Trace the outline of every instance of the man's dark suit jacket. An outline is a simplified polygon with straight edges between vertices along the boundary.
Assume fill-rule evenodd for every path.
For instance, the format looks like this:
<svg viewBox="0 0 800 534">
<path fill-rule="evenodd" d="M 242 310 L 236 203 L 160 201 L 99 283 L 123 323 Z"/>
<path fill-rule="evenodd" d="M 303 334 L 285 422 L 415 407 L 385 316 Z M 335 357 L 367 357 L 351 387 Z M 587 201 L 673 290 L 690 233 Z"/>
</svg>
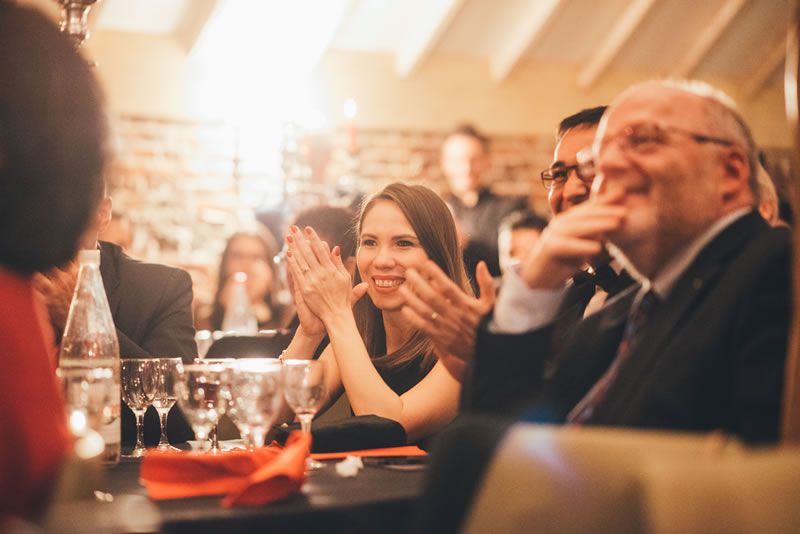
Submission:
<svg viewBox="0 0 800 534">
<path fill-rule="evenodd" d="M 192 284 L 190 276 L 183 270 L 167 266 L 140 262 L 129 257 L 117 245 L 100 241 L 101 257 L 100 269 L 120 345 L 121 358 L 164 357 L 180 357 L 190 362 L 197 354 L 192 315 Z M 172 441 L 180 442 L 192 439 L 193 435 L 188 424 L 178 408 L 172 408 L 168 421 L 168 435 Z M 135 419 L 133 413 L 123 404 L 122 419 L 122 440 L 124 444 L 132 444 L 135 440 Z M 154 409 L 149 409 L 145 418 L 145 435 L 147 444 L 157 443 L 159 436 L 159 424 Z"/>
<path fill-rule="evenodd" d="M 693 431 L 723 430 L 754 442 L 775 442 L 778 436 L 791 305 L 789 231 L 769 228 L 757 213 L 752 212 L 734 222 L 711 241 L 678 280 L 665 300 L 659 304 L 640 339 L 587 424 Z M 638 284 L 618 295 L 601 310 L 580 323 L 569 338 L 555 351 L 552 325 L 520 335 L 491 334 L 484 328 L 479 332 L 467 406 L 474 412 L 507 415 L 517 413 L 536 421 L 563 422 L 571 409 L 584 397 L 613 361 Z M 549 373 L 544 373 L 544 363 L 550 359 L 558 365 Z"/>
<path fill-rule="evenodd" d="M 552 328 L 551 355 L 555 357 L 558 353 L 556 348 L 571 337 L 573 331 L 583 319 L 585 310 L 589 302 L 596 292 L 596 278 L 581 270 L 567 282 L 564 297 L 556 313 Z M 476 385 L 472 375 L 475 371 L 475 361 L 468 365 L 462 384 L 460 407 L 462 412 L 479 411 L 485 411 L 484 399 L 472 393 L 472 387 L 481 386 L 480 380 Z M 608 293 L 607 300 L 611 299 L 634 284 L 634 279 L 623 269 L 618 275 L 604 283 L 604 290 Z M 546 377 L 553 373 L 557 363 L 553 357 L 542 362 L 542 372 Z M 517 400 L 509 405 L 498 405 L 497 409 L 503 412 L 518 406 L 521 401 Z"/>
</svg>

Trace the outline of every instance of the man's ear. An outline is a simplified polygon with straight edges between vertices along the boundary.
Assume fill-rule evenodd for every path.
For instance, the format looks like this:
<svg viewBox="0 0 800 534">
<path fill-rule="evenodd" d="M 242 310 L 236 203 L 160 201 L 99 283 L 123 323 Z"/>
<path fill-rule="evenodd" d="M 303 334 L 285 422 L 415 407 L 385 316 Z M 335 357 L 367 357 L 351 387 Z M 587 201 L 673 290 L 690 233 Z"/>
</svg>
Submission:
<svg viewBox="0 0 800 534">
<path fill-rule="evenodd" d="M 723 155 L 724 160 L 723 162 L 725 174 L 722 189 L 723 195 L 727 197 L 733 196 L 737 196 L 747 191 L 755 195 L 755 192 L 750 189 L 750 167 L 748 159 L 744 151 L 737 147 L 730 147 Z"/>
<path fill-rule="evenodd" d="M 97 232 L 102 233 L 108 226 L 112 217 L 112 201 L 111 197 L 104 197 L 99 206 L 97 213 Z"/>
</svg>

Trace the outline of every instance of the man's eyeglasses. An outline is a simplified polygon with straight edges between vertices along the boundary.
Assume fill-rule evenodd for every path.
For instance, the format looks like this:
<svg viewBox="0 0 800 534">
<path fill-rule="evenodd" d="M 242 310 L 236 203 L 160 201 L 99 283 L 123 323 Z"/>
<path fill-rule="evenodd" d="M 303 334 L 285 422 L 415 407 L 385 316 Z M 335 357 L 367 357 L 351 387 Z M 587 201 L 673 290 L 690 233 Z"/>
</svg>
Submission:
<svg viewBox="0 0 800 534">
<path fill-rule="evenodd" d="M 733 141 L 726 139 L 697 133 L 683 128 L 652 123 L 643 123 L 625 127 L 615 135 L 604 138 L 599 151 L 603 151 L 601 146 L 616 142 L 622 151 L 638 154 L 647 154 L 668 143 L 668 134 L 678 134 L 683 135 L 698 143 L 708 143 L 726 146 L 734 145 Z M 579 175 L 594 177 L 596 173 L 594 157 L 590 149 L 583 149 L 577 155 L 578 164 L 575 166 Z"/>
<path fill-rule="evenodd" d="M 642 123 L 625 127 L 614 135 L 601 139 L 601 151 L 603 146 L 615 141 L 622 150 L 640 153 L 646 153 L 668 142 L 669 134 L 679 134 L 687 137 L 698 143 L 709 143 L 727 146 L 735 144 L 730 140 L 698 133 L 683 128 L 653 123 Z"/>
<path fill-rule="evenodd" d="M 585 184 L 590 187 L 594 178 L 594 173 L 588 174 L 584 173 L 584 166 L 581 163 L 569 166 L 561 164 L 554 165 L 540 173 L 542 184 L 549 191 L 561 187 L 566 183 L 569 177 L 570 173 L 575 172 L 576 176 Z"/>
</svg>

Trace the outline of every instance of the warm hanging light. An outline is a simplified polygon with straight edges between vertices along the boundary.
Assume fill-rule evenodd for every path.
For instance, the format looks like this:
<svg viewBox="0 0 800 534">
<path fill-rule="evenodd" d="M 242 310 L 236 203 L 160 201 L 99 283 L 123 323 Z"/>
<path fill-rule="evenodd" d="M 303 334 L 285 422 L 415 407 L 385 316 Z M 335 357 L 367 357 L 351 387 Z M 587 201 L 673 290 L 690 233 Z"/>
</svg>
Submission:
<svg viewBox="0 0 800 534">
<path fill-rule="evenodd" d="M 61 19 L 59 25 L 61 31 L 68 34 L 72 39 L 78 49 L 89 36 L 88 27 L 88 15 L 91 8 L 98 0 L 54 0 L 61 6 Z"/>
</svg>

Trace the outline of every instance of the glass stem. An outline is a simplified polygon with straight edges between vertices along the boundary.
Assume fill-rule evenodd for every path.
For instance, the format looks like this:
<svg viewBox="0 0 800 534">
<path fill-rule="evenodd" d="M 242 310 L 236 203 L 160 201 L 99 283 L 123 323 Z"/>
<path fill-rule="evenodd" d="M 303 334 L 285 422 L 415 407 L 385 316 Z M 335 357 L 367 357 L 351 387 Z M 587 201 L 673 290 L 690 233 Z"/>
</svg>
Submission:
<svg viewBox="0 0 800 534">
<path fill-rule="evenodd" d="M 211 440 L 211 444 L 210 449 L 213 451 L 219 451 L 219 443 L 217 435 L 217 425 L 215 424 L 209 434 L 209 439 Z"/>
<path fill-rule="evenodd" d="M 299 417 L 301 427 L 301 431 L 305 433 L 311 433 L 311 427 L 313 416 L 304 415 Z"/>
<path fill-rule="evenodd" d="M 163 411 L 159 411 L 160 421 L 160 426 L 161 434 L 159 442 L 159 446 L 165 445 L 169 445 L 169 441 L 167 435 L 167 426 L 168 410 Z"/>
<path fill-rule="evenodd" d="M 137 428 L 136 437 L 136 442 L 135 449 L 144 449 L 143 437 L 144 417 L 144 412 L 141 411 L 136 414 L 136 424 Z"/>
</svg>

